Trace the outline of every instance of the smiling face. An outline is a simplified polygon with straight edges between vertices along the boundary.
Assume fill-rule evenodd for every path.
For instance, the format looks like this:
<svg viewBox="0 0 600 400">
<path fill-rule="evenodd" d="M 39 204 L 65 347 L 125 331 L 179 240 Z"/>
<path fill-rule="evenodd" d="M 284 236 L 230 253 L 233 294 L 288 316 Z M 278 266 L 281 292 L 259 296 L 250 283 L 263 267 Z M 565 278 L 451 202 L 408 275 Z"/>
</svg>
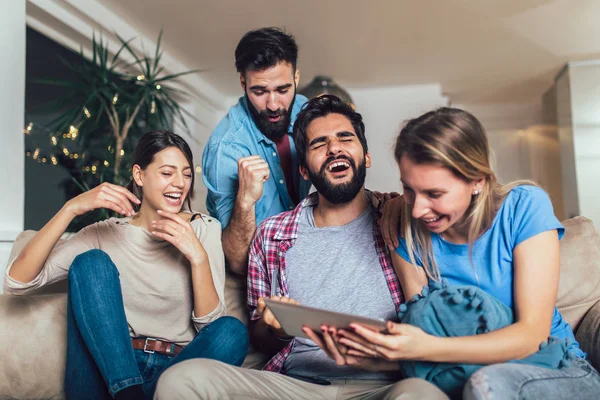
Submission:
<svg viewBox="0 0 600 400">
<path fill-rule="evenodd" d="M 276 140 L 286 134 L 290 125 L 291 111 L 293 104 L 297 85 L 299 81 L 299 70 L 294 71 L 292 64 L 285 62 L 281 62 L 272 67 L 261 71 L 248 71 L 239 78 L 248 100 L 248 105 L 258 127 L 263 134 L 272 140 Z"/>
<path fill-rule="evenodd" d="M 467 210 L 471 204 L 472 198 L 483 185 L 484 180 L 468 182 L 456 176 L 449 169 L 436 164 L 417 164 L 405 155 L 401 159 L 399 164 L 401 179 L 403 185 L 405 201 L 412 206 L 412 217 L 422 222 L 428 230 L 439 234 L 443 233 L 452 239 L 463 242 L 466 238 L 464 229 Z"/>
<path fill-rule="evenodd" d="M 364 185 L 366 170 L 371 165 L 369 153 L 364 150 L 349 119 L 341 114 L 332 113 L 323 117 L 315 118 L 308 126 L 306 130 L 306 166 L 301 166 L 300 171 L 305 179 L 310 179 L 317 190 L 328 202 L 335 204 L 346 203 L 354 199 Z"/>
<path fill-rule="evenodd" d="M 192 168 L 182 151 L 175 147 L 169 147 L 155 154 L 152 162 L 143 170 L 136 164 L 132 169 L 133 176 L 137 185 L 141 188 L 143 193 L 142 204 L 142 208 L 148 207 L 153 210 L 163 210 L 175 213 L 180 211 L 191 189 L 192 175 Z"/>
</svg>

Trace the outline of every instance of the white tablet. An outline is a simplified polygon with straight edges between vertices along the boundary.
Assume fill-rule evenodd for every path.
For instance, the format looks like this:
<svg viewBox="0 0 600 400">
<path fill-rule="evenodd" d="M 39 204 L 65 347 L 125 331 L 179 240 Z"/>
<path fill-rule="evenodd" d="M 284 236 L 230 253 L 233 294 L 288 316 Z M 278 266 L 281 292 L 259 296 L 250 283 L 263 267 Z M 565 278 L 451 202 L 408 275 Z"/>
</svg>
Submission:
<svg viewBox="0 0 600 400">
<path fill-rule="evenodd" d="M 321 325 L 327 325 L 350 330 L 349 325 L 354 322 L 365 326 L 377 331 L 386 331 L 386 321 L 382 319 L 376 319 L 349 314 L 330 311 L 322 309 L 305 306 L 279 302 L 265 299 L 266 305 L 272 312 L 288 335 L 292 336 L 308 338 L 302 330 L 303 326 L 309 327 L 318 334 L 321 334 Z"/>
</svg>

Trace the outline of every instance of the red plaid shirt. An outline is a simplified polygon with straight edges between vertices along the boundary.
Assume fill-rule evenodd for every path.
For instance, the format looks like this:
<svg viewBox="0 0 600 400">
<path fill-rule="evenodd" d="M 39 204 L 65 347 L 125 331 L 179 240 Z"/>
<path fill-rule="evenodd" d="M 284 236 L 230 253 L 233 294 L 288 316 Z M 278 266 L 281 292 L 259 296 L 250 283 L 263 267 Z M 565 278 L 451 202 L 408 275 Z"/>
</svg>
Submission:
<svg viewBox="0 0 600 400">
<path fill-rule="evenodd" d="M 313 193 L 306 198 L 294 209 L 288 212 L 284 212 L 266 219 L 258 226 L 249 251 L 248 274 L 248 304 L 251 322 L 261 318 L 256 309 L 259 297 L 267 298 L 274 295 L 281 296 L 290 296 L 287 283 L 285 254 L 294 244 L 298 236 L 298 224 L 301 212 L 304 207 L 316 205 L 318 201 L 318 193 Z M 397 312 L 400 304 L 404 301 L 399 282 L 394 272 L 390 256 L 384 242 L 378 224 L 373 223 L 373 233 L 377 254 Z M 276 372 L 281 372 L 285 361 L 293 348 L 294 340 L 289 343 L 265 365 L 264 370 Z"/>
</svg>

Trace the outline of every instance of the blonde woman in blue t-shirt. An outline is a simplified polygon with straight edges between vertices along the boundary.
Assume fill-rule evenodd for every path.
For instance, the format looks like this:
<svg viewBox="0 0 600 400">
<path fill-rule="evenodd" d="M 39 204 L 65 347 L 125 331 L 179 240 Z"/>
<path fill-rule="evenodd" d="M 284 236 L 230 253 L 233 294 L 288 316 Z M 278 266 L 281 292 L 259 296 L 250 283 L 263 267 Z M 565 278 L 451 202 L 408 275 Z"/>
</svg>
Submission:
<svg viewBox="0 0 600 400">
<path fill-rule="evenodd" d="M 388 322 L 388 334 L 378 333 L 359 325 L 351 325 L 353 332 L 325 327 L 320 337 L 308 332 L 338 363 L 362 366 L 369 369 L 382 369 L 399 368 L 405 373 L 425 368 L 429 378 L 438 373 L 442 384 L 463 375 L 467 383 L 449 395 L 483 400 L 492 393 L 504 399 L 529 398 L 556 398 L 587 399 L 596 397 L 600 391 L 600 374 L 588 363 L 571 330 L 556 308 L 559 277 L 559 241 L 565 230 L 554 215 L 549 196 L 532 182 L 520 181 L 504 185 L 499 184 L 491 167 L 489 146 L 483 126 L 473 115 L 459 109 L 441 108 L 409 121 L 398 135 L 395 152 L 404 191 L 403 199 L 393 200 L 386 210 L 402 208 L 402 229 L 395 241 L 394 266 L 407 300 L 408 312 L 420 302 L 427 305 L 407 319 L 400 313 L 402 323 Z M 468 318 L 478 313 L 480 326 L 474 326 Z M 435 282 L 422 292 L 425 285 Z"/>
</svg>

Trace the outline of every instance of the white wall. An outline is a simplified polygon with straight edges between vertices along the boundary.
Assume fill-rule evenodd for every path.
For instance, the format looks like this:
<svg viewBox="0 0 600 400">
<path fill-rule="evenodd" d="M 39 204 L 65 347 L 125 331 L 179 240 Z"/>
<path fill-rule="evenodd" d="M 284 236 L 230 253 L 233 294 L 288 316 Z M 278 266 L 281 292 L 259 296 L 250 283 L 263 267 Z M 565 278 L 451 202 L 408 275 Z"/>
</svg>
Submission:
<svg viewBox="0 0 600 400">
<path fill-rule="evenodd" d="M 584 62 L 582 63 L 570 63 L 568 67 L 570 86 L 572 125 L 572 138 L 579 210 L 580 215 L 590 218 L 594 223 L 597 229 L 600 229 L 600 186 L 597 181 L 600 174 L 600 112 L 600 62 Z"/>
<path fill-rule="evenodd" d="M 396 138 L 404 121 L 418 116 L 437 107 L 446 106 L 448 102 L 447 98 L 442 95 L 440 86 L 436 84 L 426 84 L 422 85 L 378 88 L 346 88 L 352 97 L 357 111 L 362 114 L 366 130 L 366 136 L 373 166 L 367 171 L 366 187 L 370 189 L 384 192 L 401 191 L 398 168 L 394 160 L 393 150 Z"/>
<path fill-rule="evenodd" d="M 580 215 L 578 195 L 578 187 L 574 147 L 572 120 L 571 95 L 570 81 L 568 69 L 565 69 L 561 75 L 557 78 L 555 83 L 558 132 L 559 137 L 561 164 L 561 177 L 563 184 L 563 194 L 564 212 L 567 217 Z"/>
<path fill-rule="evenodd" d="M 0 57 L 0 122 L 0 134 L 2 144 L 0 148 L 0 193 L 2 194 L 0 202 L 0 294 L 4 278 L 4 272 L 11 246 L 16 235 L 23 229 L 24 207 L 24 141 L 23 137 L 24 119 L 25 61 L 25 0 L 14 0 L 4 3 L 0 17 L 0 53 L 4 56 Z"/>
</svg>

